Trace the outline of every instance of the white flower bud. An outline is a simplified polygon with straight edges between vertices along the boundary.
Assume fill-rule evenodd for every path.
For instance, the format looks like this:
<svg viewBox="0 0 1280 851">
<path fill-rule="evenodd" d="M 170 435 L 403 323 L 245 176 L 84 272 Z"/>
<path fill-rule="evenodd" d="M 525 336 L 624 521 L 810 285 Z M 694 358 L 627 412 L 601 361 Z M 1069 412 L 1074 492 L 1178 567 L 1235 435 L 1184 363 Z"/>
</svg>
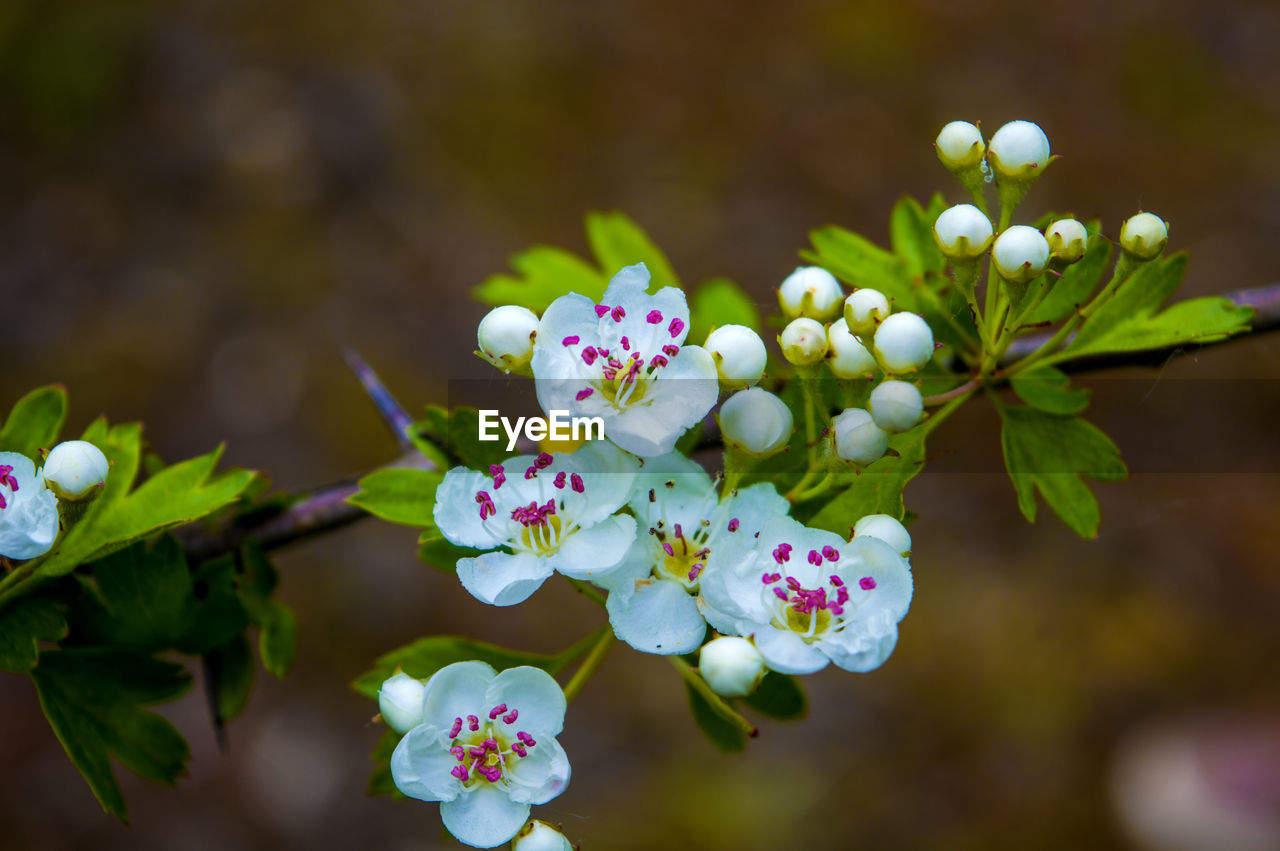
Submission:
<svg viewBox="0 0 1280 851">
<path fill-rule="evenodd" d="M 998 236 L 992 250 L 992 258 L 998 272 L 1005 279 L 1014 283 L 1025 283 L 1037 277 L 1043 272 L 1049 257 L 1049 244 L 1043 235 L 1033 227 L 1022 225 L 1008 228 Z"/>
<path fill-rule="evenodd" d="M 896 519 L 889 515 L 882 514 L 864 516 L 854 525 L 854 537 L 864 536 L 877 538 L 886 542 L 897 552 L 905 557 L 911 550 L 911 538 L 905 527 Z"/>
<path fill-rule="evenodd" d="M 872 378 L 879 370 L 878 364 L 872 354 L 857 337 L 850 333 L 845 319 L 841 318 L 827 328 L 828 344 L 827 362 L 833 374 L 840 378 Z"/>
<path fill-rule="evenodd" d="M 807 317 L 824 321 L 829 321 L 839 314 L 841 300 L 844 295 L 842 287 L 831 273 L 819 266 L 799 267 L 783 281 L 777 293 L 781 310 L 787 318 Z"/>
<path fill-rule="evenodd" d="M 504 305 L 491 310 L 481 321 L 478 327 L 477 336 L 480 355 L 494 366 L 506 372 L 526 372 L 533 353 L 534 341 L 539 325 L 538 317 L 527 308 L 515 305 Z"/>
<path fill-rule="evenodd" d="M 944 254 L 951 259 L 971 259 L 982 255 L 990 246 L 995 232 L 989 218 L 976 207 L 970 204 L 958 204 L 940 214 L 934 226 L 935 239 Z"/>
<path fill-rule="evenodd" d="M 894 374 L 913 373 L 924 367 L 934 353 L 934 339 L 930 326 L 917 314 L 902 312 L 890 316 L 881 323 L 875 334 L 873 347 L 883 366 Z"/>
<path fill-rule="evenodd" d="M 573 851 L 573 847 L 563 833 L 555 827 L 538 819 L 531 819 L 514 838 L 511 845 L 512 851 Z"/>
<path fill-rule="evenodd" d="M 708 336 L 704 347 L 714 358 L 721 385 L 727 389 L 740 389 L 757 384 L 763 376 L 767 358 L 765 343 L 754 330 L 746 326 L 730 324 L 716 328 Z"/>
<path fill-rule="evenodd" d="M 736 393 L 728 398 L 722 405 L 719 415 L 719 424 L 725 440 L 733 447 L 758 456 L 771 454 L 786 445 L 792 433 L 793 423 L 792 413 L 785 403 L 777 396 L 760 388 L 753 387 Z"/>
<path fill-rule="evenodd" d="M 744 697 L 755 691 L 766 671 L 763 657 L 750 641 L 740 637 L 726 636 L 717 638 L 702 647 L 699 658 L 699 671 L 704 679 L 715 693 L 725 697 Z"/>
<path fill-rule="evenodd" d="M 785 358 L 791 363 L 797 365 L 809 365 L 821 361 L 827 353 L 828 345 L 826 329 L 817 320 L 806 318 L 799 318 L 791 321 L 784 329 L 778 340 Z"/>
<path fill-rule="evenodd" d="M 402 672 L 396 674 L 384 682 L 378 694 L 379 711 L 385 723 L 397 733 L 403 734 L 422 723 L 423 702 L 425 683 Z"/>
<path fill-rule="evenodd" d="M 1068 263 L 1073 263 L 1081 259 L 1086 252 L 1088 243 L 1088 234 L 1084 225 L 1076 219 L 1062 219 L 1052 223 L 1046 231 L 1046 239 L 1051 256 Z"/>
<path fill-rule="evenodd" d="M 888 432 L 894 433 L 907 431 L 916 425 L 923 413 L 923 401 L 920 391 L 913 385 L 904 381 L 887 380 L 880 383 L 870 394 L 869 407 L 871 415 L 877 426 Z"/>
<path fill-rule="evenodd" d="M 954 172 L 978 165 L 982 160 L 985 148 L 980 130 L 973 124 L 963 121 L 952 121 L 943 127 L 935 140 L 935 148 L 938 157 L 945 167 Z"/>
<path fill-rule="evenodd" d="M 1154 214 L 1147 212 L 1140 212 L 1126 221 L 1121 228 L 1120 239 L 1122 248 L 1142 260 L 1153 260 L 1162 253 L 1168 241 L 1168 226 L 1166 222 Z"/>
<path fill-rule="evenodd" d="M 82 500 L 96 496 L 107 478 L 109 467 L 107 459 L 101 450 L 91 443 L 79 440 L 61 442 L 51 450 L 46 459 L 41 474 L 47 487 L 62 499 L 72 501 Z"/>
<path fill-rule="evenodd" d="M 861 337 L 873 335 L 877 325 L 890 314 L 889 302 L 882 292 L 868 288 L 863 288 L 856 291 L 845 300 L 844 309 L 844 318 L 851 333 Z"/>
<path fill-rule="evenodd" d="M 837 456 L 861 466 L 869 465 L 883 456 L 888 447 L 888 434 L 875 424 L 870 413 L 862 408 L 850 408 L 833 418 L 832 424 Z"/>
<path fill-rule="evenodd" d="M 1039 126 L 1031 122 L 1019 120 L 1006 123 L 993 135 L 988 148 L 988 158 L 996 172 L 1002 177 L 1024 180 L 1040 175 L 1050 160 L 1050 146 L 1046 135 Z"/>
</svg>

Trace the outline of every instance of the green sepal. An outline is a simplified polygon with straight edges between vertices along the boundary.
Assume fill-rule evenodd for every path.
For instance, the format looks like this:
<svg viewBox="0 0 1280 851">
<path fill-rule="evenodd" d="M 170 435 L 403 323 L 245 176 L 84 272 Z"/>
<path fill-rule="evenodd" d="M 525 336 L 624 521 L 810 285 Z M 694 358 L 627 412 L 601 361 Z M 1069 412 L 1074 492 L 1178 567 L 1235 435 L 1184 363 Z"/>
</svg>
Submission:
<svg viewBox="0 0 1280 851">
<path fill-rule="evenodd" d="M 777 720 L 790 721 L 802 719 L 808 714 L 808 700 L 798 678 L 773 671 L 768 671 L 756 691 L 744 698 L 744 703 L 767 717 Z"/>
<path fill-rule="evenodd" d="M 717 714 L 698 691 L 686 682 L 684 684 L 690 707 L 696 725 L 717 749 L 727 753 L 740 752 L 746 749 L 746 735 L 737 727 Z"/>
</svg>

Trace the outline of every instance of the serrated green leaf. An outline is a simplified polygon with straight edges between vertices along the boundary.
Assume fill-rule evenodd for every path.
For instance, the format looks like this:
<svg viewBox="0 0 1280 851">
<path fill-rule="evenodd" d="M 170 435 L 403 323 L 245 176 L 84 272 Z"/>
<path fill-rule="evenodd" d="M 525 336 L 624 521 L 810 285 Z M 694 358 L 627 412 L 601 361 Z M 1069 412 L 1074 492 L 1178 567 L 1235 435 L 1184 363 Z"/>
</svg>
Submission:
<svg viewBox="0 0 1280 851">
<path fill-rule="evenodd" d="M 243 634 L 239 634 L 225 644 L 210 651 L 204 655 L 206 670 L 210 676 L 209 688 L 213 691 L 218 723 L 229 721 L 239 716 L 247 704 L 252 688 L 255 673 L 252 654 L 248 642 Z"/>
<path fill-rule="evenodd" d="M 49 385 L 31 391 L 19 399 L 13 406 L 0 432 L 0 451 L 12 451 L 34 458 L 38 450 L 51 448 L 56 441 L 65 419 L 67 405 L 66 390 L 60 385 Z"/>
<path fill-rule="evenodd" d="M 733 324 L 742 325 L 754 329 L 760 329 L 760 315 L 756 305 L 741 287 L 728 278 L 721 277 L 708 280 L 695 289 L 690 298 L 691 329 L 688 339 L 700 346 L 713 328 Z"/>
<path fill-rule="evenodd" d="M 1065 373 L 1050 366 L 1039 366 L 1014 376 L 1010 381 L 1015 394 L 1030 406 L 1049 413 L 1069 415 L 1080 413 L 1088 407 L 1091 391 L 1087 389 L 1069 387 L 1070 379 Z"/>
<path fill-rule="evenodd" d="M 38 657 L 38 641 L 57 641 L 67 634 L 67 624 L 53 599 L 39 595 L 27 595 L 0 609 L 0 670 L 16 673 L 25 673 L 35 665 Z"/>
<path fill-rule="evenodd" d="M 946 207 L 940 195 L 935 195 L 931 200 L 929 208 L 923 208 L 914 198 L 904 197 L 895 204 L 890 216 L 890 243 L 894 254 L 904 261 L 908 275 L 912 277 L 923 277 L 927 271 L 942 275 L 947 262 L 934 238 L 932 228 L 938 217 Z"/>
<path fill-rule="evenodd" d="M 434 528 L 433 513 L 436 489 L 443 478 L 443 474 L 435 471 L 399 468 L 378 470 L 365 476 L 358 481 L 359 491 L 349 497 L 347 501 L 382 519 L 420 528 Z"/>
<path fill-rule="evenodd" d="M 649 291 L 653 292 L 665 286 L 680 286 L 680 282 L 665 254 L 650 238 L 643 229 L 623 213 L 592 211 L 586 215 L 586 229 L 588 242 L 595 257 L 606 278 L 611 278 L 624 267 L 644 261 L 651 277 Z"/>
<path fill-rule="evenodd" d="M 447 573 L 455 573 L 457 559 L 477 556 L 484 551 L 455 545 L 446 539 L 434 528 L 423 533 L 419 538 L 418 558 L 427 565 Z"/>
<path fill-rule="evenodd" d="M 575 292 L 599 302 L 609 279 L 584 260 L 565 250 L 547 246 L 535 246 L 511 256 L 510 264 L 516 275 L 498 274 L 490 276 L 471 291 L 474 298 L 491 305 L 519 304 L 541 314 L 556 298 L 571 292 Z"/>
<path fill-rule="evenodd" d="M 1086 226 L 1090 236 L 1085 256 L 1065 270 L 1041 303 L 1022 322 L 1027 325 L 1057 322 L 1071 315 L 1086 303 L 1098 287 L 1107 268 L 1113 251 L 1113 244 L 1102 235 L 1095 233 L 1098 224 L 1095 220 Z"/>
<path fill-rule="evenodd" d="M 384 795 L 396 798 L 406 798 L 395 785 L 390 767 L 390 759 L 402 736 L 391 729 L 386 729 L 378 741 L 371 755 L 374 766 L 367 785 L 367 793 L 371 795 Z"/>
<path fill-rule="evenodd" d="M 139 707 L 171 700 L 185 693 L 191 682 L 184 668 L 146 656 L 97 648 L 55 650 L 41 655 L 38 665 L 30 672 L 42 708 L 60 742 L 105 810 L 123 821 L 126 817 L 125 803 L 110 766 L 111 756 L 138 775 L 171 786 L 184 771 L 190 753 L 184 739 L 168 721 Z"/>
<path fill-rule="evenodd" d="M 771 671 L 765 675 L 756 691 L 744 699 L 745 703 L 762 714 L 773 719 L 787 721 L 801 719 L 807 715 L 808 708 L 807 697 L 797 678 Z"/>
<path fill-rule="evenodd" d="M 273 603 L 271 607 L 271 616 L 260 626 L 259 641 L 259 651 L 265 669 L 278 678 L 285 677 L 293 662 L 296 650 L 296 618 L 291 608 L 279 603 Z"/>
<path fill-rule="evenodd" d="M 1119 480 L 1127 477 L 1127 470 L 1115 445 L 1101 430 L 1079 417 L 1058 415 L 1024 407 L 1001 406 L 1003 452 L 1006 465 L 1017 495 L 1019 507 L 1028 521 L 1035 522 L 1037 509 L 1034 493 L 1037 489 L 1046 503 L 1076 533 L 1089 539 L 1096 536 L 1100 518 L 1098 502 L 1081 477 L 1085 476 L 1102 482 Z"/>
<path fill-rule="evenodd" d="M 887 455 L 869 466 L 859 474 L 849 473 L 842 476 L 842 488 L 814 514 L 803 522 L 810 526 L 831 531 L 846 537 L 859 519 L 870 514 L 887 514 L 899 520 L 904 516 L 903 489 L 924 467 L 926 429 L 919 428 L 889 437 L 890 448 L 899 452 L 898 456 Z"/>
<path fill-rule="evenodd" d="M 551 655 L 512 650 L 488 643 L 457 636 L 432 636 L 419 640 L 381 656 L 372 669 L 355 680 L 352 685 L 355 690 L 368 697 L 375 698 L 382 683 L 392 675 L 398 667 L 411 676 L 424 679 L 447 665 L 462 661 L 475 660 L 486 662 L 498 670 L 525 665 L 542 668 L 554 676 L 577 656 L 565 654 Z"/>
<path fill-rule="evenodd" d="M 729 753 L 744 751 L 746 746 L 746 735 L 735 726 L 716 713 L 702 696 L 686 681 L 685 687 L 694 720 L 698 727 L 719 750 Z"/>
<path fill-rule="evenodd" d="M 915 310 L 917 297 L 912 284 L 912 276 L 903 260 L 861 236 L 838 226 L 826 226 L 809 232 L 814 249 L 801 251 L 802 258 L 825 268 L 837 277 L 856 288 L 871 287 L 881 292 L 894 301 L 896 309 Z"/>
</svg>

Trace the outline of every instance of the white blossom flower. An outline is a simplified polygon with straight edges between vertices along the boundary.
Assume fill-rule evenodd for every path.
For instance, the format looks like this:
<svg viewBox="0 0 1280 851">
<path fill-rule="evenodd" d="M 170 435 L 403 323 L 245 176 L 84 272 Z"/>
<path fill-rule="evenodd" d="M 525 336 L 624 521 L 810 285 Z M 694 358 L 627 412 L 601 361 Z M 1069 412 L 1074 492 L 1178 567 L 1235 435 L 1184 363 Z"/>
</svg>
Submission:
<svg viewBox="0 0 1280 851">
<path fill-rule="evenodd" d="M 715 362 L 722 387 L 733 390 L 743 389 L 758 383 L 763 376 L 767 360 L 767 352 L 764 342 L 754 330 L 746 326 L 731 324 L 715 328 L 708 336 L 704 347 L 712 356 Z"/>
<path fill-rule="evenodd" d="M 886 296 L 878 290 L 867 288 L 861 288 L 852 293 L 845 301 L 843 313 L 848 328 L 851 333 L 860 337 L 873 336 L 880 322 L 890 315 L 890 305 Z"/>
<path fill-rule="evenodd" d="M 777 338 L 784 356 L 791 363 L 797 365 L 808 365 L 817 363 L 825 357 L 828 349 L 827 333 L 825 327 L 819 322 L 813 319 L 803 317 L 792 320 Z"/>
<path fill-rule="evenodd" d="M 508 373 L 513 372 L 528 374 L 528 368 L 539 326 L 538 317 L 526 307 L 515 305 L 504 305 L 492 309 L 479 323 L 477 330 L 478 354 L 494 366 Z"/>
<path fill-rule="evenodd" d="M 42 555 L 51 549 L 59 531 L 58 499 L 46 486 L 42 478 L 37 475 L 34 463 L 24 455 L 12 452 L 0 452 L 0 556 L 16 559 L 29 559 Z"/>
<path fill-rule="evenodd" d="M 804 317 L 825 321 L 829 321 L 839 315 L 841 302 L 844 295 L 842 287 L 834 276 L 825 269 L 817 266 L 799 267 L 784 280 L 777 293 L 781 310 L 788 319 Z"/>
<path fill-rule="evenodd" d="M 922 317 L 913 313 L 902 312 L 891 315 L 879 324 L 873 340 L 873 348 L 883 365 L 892 373 L 896 374 L 916 372 L 924 367 L 933 355 L 935 347 L 932 330 Z"/>
<path fill-rule="evenodd" d="M 1087 251 L 1088 237 L 1087 229 L 1079 220 L 1067 218 L 1055 221 L 1047 228 L 1045 233 L 1050 255 L 1068 263 L 1073 263 L 1081 259 Z"/>
<path fill-rule="evenodd" d="M 638 462 L 604 440 L 586 444 L 573 454 L 519 456 L 491 467 L 488 474 L 460 466 L 449 471 L 437 490 L 433 517 L 442 534 L 454 544 L 490 551 L 480 556 L 457 560 L 457 574 L 464 587 L 480 600 L 498 606 L 514 605 L 528 598 L 555 570 L 576 579 L 595 581 L 624 557 L 635 536 L 635 519 L 613 514 L 631 498 Z"/>
<path fill-rule="evenodd" d="M 957 120 L 950 122 L 942 128 L 935 141 L 935 149 L 940 160 L 946 168 L 954 172 L 973 167 L 982 161 L 985 149 L 981 132 L 978 127 L 971 123 Z"/>
<path fill-rule="evenodd" d="M 644 458 L 671 452 L 677 439 L 711 410 L 719 395 L 717 368 L 710 354 L 700 346 L 682 345 L 688 333 L 689 311 L 683 291 L 667 286 L 651 297 L 645 291 L 650 277 L 644 263 L 622 269 L 611 281 L 600 305 L 575 292 L 557 299 L 544 312 L 534 348 L 532 366 L 538 399 L 544 411 L 564 410 L 575 416 L 602 417 L 607 437 L 620 447 Z"/>
<path fill-rule="evenodd" d="M 895 433 L 907 431 L 916 425 L 923 413 L 923 401 L 920 391 L 910 383 L 894 380 L 887 380 L 880 383 L 871 393 L 869 399 L 869 410 L 876 425 L 885 431 Z"/>
<path fill-rule="evenodd" d="M 1124 222 L 1121 229 L 1120 240 L 1122 248 L 1142 260 L 1150 260 L 1160 255 L 1166 246 L 1168 239 L 1168 224 L 1158 216 L 1148 212 L 1140 212 Z"/>
<path fill-rule="evenodd" d="M 995 132 L 988 146 L 988 158 L 994 168 L 1001 176 L 1018 180 L 1027 180 L 1040 174 L 1050 161 L 1050 145 L 1046 135 L 1037 124 L 1022 120 L 1017 120 L 1005 124 Z"/>
<path fill-rule="evenodd" d="M 859 378 L 871 378 L 880 370 L 874 356 L 859 339 L 850 332 L 846 320 L 842 317 L 827 328 L 828 345 L 827 363 L 833 374 L 840 378 L 852 379 Z"/>
<path fill-rule="evenodd" d="M 897 640 L 897 625 L 909 608 L 913 586 L 909 563 L 881 539 L 856 536 L 850 543 L 829 532 L 808 528 L 786 517 L 770 521 L 753 545 L 731 555 L 724 568 L 707 574 L 702 589 L 709 621 L 718 631 L 752 638 L 769 668 L 784 674 L 814 673 L 832 662 L 844 670 L 863 672 L 879 667 L 891 653 Z"/>
<path fill-rule="evenodd" d="M 718 569 L 716 553 L 732 539 L 753 538 L 770 518 L 788 513 L 789 505 L 771 484 L 764 483 L 737 490 L 721 499 L 709 476 L 699 464 L 677 452 L 647 460 L 638 477 L 630 507 L 641 527 L 622 565 L 597 582 L 610 590 L 606 605 L 616 635 L 639 651 L 665 655 L 689 653 L 698 648 L 705 635 L 705 622 L 695 601 L 704 574 Z"/>
<path fill-rule="evenodd" d="M 1033 227 L 1022 225 L 1017 225 L 1004 230 L 996 240 L 992 249 L 992 259 L 1000 275 L 1011 282 L 1024 283 L 1033 279 L 1042 273 L 1049 259 L 1050 249 L 1049 243 L 1041 233 Z"/>
<path fill-rule="evenodd" d="M 868 411 L 861 408 L 849 408 L 834 417 L 832 421 L 831 437 L 838 457 L 861 466 L 869 466 L 884 455 L 888 447 L 888 433 L 877 425 Z"/>
<path fill-rule="evenodd" d="M 789 407 L 776 395 L 757 386 L 733 394 L 721 405 L 718 420 L 724 438 L 730 446 L 759 457 L 770 455 L 787 445 L 793 430 L 793 416 Z"/>
<path fill-rule="evenodd" d="M 755 691 L 766 671 L 763 657 L 749 640 L 736 636 L 721 636 L 702 646 L 699 655 L 699 673 L 715 693 L 727 697 L 744 697 Z"/>
<path fill-rule="evenodd" d="M 384 722 L 393 730 L 402 735 L 414 727 L 422 723 L 422 704 L 425 686 L 424 682 L 400 671 L 385 681 L 378 692 L 379 712 Z"/>
<path fill-rule="evenodd" d="M 59 443 L 50 451 L 41 470 L 41 476 L 46 486 L 59 498 L 74 501 L 94 497 L 105 483 L 109 468 L 108 460 L 100 449 L 92 443 L 80 440 L 72 440 Z"/>
<path fill-rule="evenodd" d="M 406 733 L 391 756 L 391 773 L 396 786 L 404 795 L 424 801 L 440 801 L 443 824 L 459 841 L 475 847 L 490 848 L 511 840 L 526 822 L 532 805 L 545 803 L 562 793 L 571 779 L 568 759 L 555 737 L 562 731 L 567 699 L 551 675 L 535 667 L 516 667 L 497 673 L 486 663 L 468 660 L 440 669 L 426 683 L 422 707 L 422 723 Z"/>
<path fill-rule="evenodd" d="M 933 227 L 935 238 L 942 252 L 948 257 L 954 259 L 970 259 L 982 256 L 990 246 L 994 235 L 993 227 L 988 217 L 976 207 L 970 204 L 960 204 L 949 208 L 940 214 Z"/>
</svg>

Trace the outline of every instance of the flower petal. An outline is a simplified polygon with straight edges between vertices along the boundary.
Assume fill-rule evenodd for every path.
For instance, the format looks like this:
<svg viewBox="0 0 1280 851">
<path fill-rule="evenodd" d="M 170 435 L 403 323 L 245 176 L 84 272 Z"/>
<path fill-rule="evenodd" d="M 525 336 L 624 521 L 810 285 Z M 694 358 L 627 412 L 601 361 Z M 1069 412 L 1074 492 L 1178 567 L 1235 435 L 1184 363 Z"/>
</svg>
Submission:
<svg viewBox="0 0 1280 851">
<path fill-rule="evenodd" d="M 34 463 L 27 457 L 18 453 L 4 452 L 0 454 L 0 463 L 13 468 L 10 474 L 19 486 L 15 491 L 1 485 L 8 506 L 0 510 L 0 554 L 13 559 L 28 559 L 42 555 L 51 549 L 59 531 L 58 501 L 56 497 L 36 474 Z"/>
<path fill-rule="evenodd" d="M 400 741 L 392 754 L 390 765 L 393 780 L 397 788 L 405 795 L 423 801 L 452 801 L 462 790 L 462 783 L 449 773 L 458 763 L 442 741 L 441 730 L 433 726 L 423 724 L 411 729 Z"/>
<path fill-rule="evenodd" d="M 847 628 L 841 632 L 828 636 L 821 642 L 820 649 L 837 666 L 847 671 L 856 672 L 867 672 L 880 667 L 892 653 L 896 645 L 898 634 L 896 624 L 892 624 L 888 633 L 878 636 L 854 629 Z"/>
<path fill-rule="evenodd" d="M 491 707 L 506 702 L 510 707 L 520 710 L 514 728 L 555 737 L 562 730 L 567 703 L 564 693 L 552 676 L 542 669 L 529 666 L 522 666 L 502 671 L 490 684 L 485 695 L 485 703 Z"/>
<path fill-rule="evenodd" d="M 638 651 L 663 655 L 691 653 L 701 644 L 706 632 L 706 624 L 698 610 L 695 600 L 680 583 L 670 580 L 642 579 L 634 582 L 631 589 L 621 586 L 610 593 L 606 605 L 616 635 Z"/>
<path fill-rule="evenodd" d="M 902 620 L 909 608 L 913 593 L 913 579 L 908 563 L 886 543 L 876 538 L 864 536 L 839 545 L 841 557 L 836 570 L 850 590 L 850 600 L 856 607 L 858 622 L 864 622 L 878 619 L 894 624 Z M 874 579 L 874 586 L 869 590 L 862 587 L 860 580 L 865 577 Z M 881 627 L 877 633 L 882 635 L 885 630 Z"/>
<path fill-rule="evenodd" d="M 509 520 L 508 514 L 500 512 L 486 523 L 480 516 L 480 507 L 475 500 L 477 493 L 483 491 L 495 499 L 500 498 L 502 490 L 495 492 L 492 479 L 483 473 L 463 467 L 456 467 L 448 471 L 437 489 L 433 514 L 436 524 L 444 536 L 455 545 L 486 549 L 491 549 L 499 545 L 506 537 L 499 537 Z"/>
<path fill-rule="evenodd" d="M 498 606 L 509 606 L 522 602 L 532 595 L 554 571 L 550 560 L 527 553 L 510 554 L 501 552 L 490 552 L 475 558 L 458 559 L 456 570 L 461 583 L 474 596 L 484 602 Z"/>
<path fill-rule="evenodd" d="M 555 737 L 544 735 L 537 738 L 537 745 L 528 751 L 528 756 L 514 761 L 509 773 L 511 784 L 508 793 L 512 800 L 518 803 L 543 804 L 561 794 L 569 783 L 571 772 L 567 756 Z"/>
<path fill-rule="evenodd" d="M 633 517 L 626 515 L 616 515 L 590 528 L 581 529 L 566 538 L 557 553 L 548 559 L 556 570 L 572 578 L 592 580 L 599 576 L 605 576 L 623 560 L 636 537 L 636 523 Z"/>
<path fill-rule="evenodd" d="M 455 838 L 465 844 L 481 848 L 492 848 L 511 840 L 528 819 L 531 808 L 529 804 L 518 804 L 512 801 L 505 792 L 487 783 L 482 783 L 451 801 L 442 803 L 440 810 L 444 825 Z"/>
<path fill-rule="evenodd" d="M 756 647 L 764 657 L 769 668 L 780 673 L 789 674 L 806 674 L 815 672 L 825 667 L 830 659 L 815 647 L 804 642 L 802 638 L 793 631 L 777 629 L 767 625 L 754 634 Z"/>
<path fill-rule="evenodd" d="M 447 730 L 456 718 L 464 718 L 488 708 L 485 704 L 485 697 L 489 686 L 497 675 L 493 668 L 486 663 L 475 660 L 451 664 L 437 671 L 427 682 L 423 697 L 423 724 L 438 730 Z"/>
</svg>

